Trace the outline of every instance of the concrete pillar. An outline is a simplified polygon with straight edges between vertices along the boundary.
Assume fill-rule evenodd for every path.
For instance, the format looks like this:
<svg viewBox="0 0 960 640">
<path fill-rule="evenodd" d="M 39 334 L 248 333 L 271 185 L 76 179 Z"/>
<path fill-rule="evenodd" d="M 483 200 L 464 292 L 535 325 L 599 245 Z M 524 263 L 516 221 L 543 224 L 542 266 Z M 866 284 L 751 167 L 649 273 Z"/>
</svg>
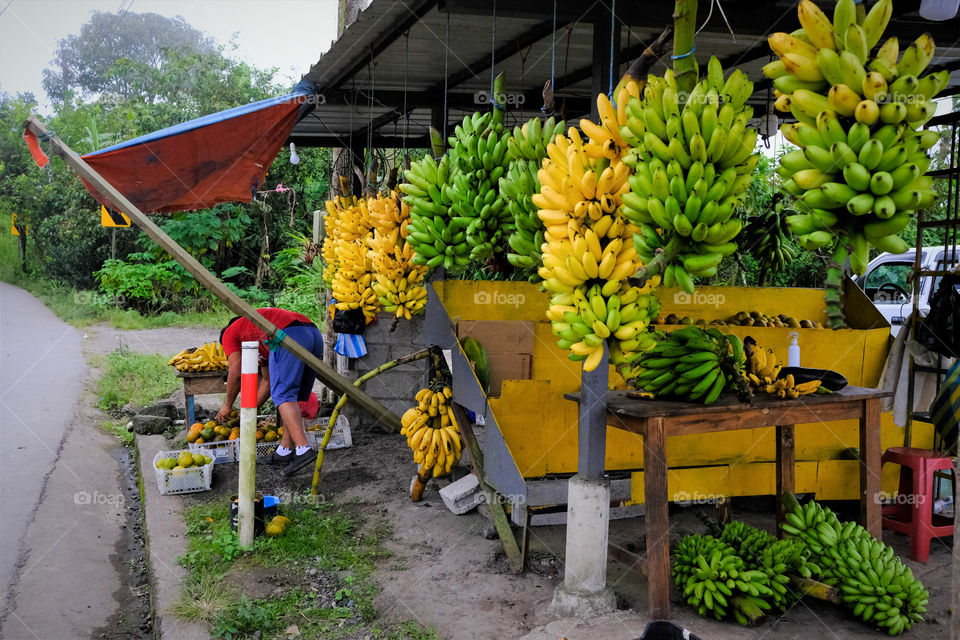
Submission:
<svg viewBox="0 0 960 640">
<path fill-rule="evenodd" d="M 553 616 L 585 618 L 616 610 L 616 599 L 612 590 L 606 587 L 607 554 L 610 495 L 610 482 L 606 479 L 588 479 L 577 475 L 570 479 L 568 486 L 568 504 L 565 567 L 565 579 L 556 589 L 549 610 Z"/>
</svg>

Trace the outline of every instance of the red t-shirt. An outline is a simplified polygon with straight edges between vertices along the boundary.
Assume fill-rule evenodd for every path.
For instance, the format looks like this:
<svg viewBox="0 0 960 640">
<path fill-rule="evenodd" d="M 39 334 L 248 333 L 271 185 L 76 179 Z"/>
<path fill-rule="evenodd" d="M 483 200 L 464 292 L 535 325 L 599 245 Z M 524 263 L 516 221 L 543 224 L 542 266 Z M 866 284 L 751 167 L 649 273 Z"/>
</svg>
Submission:
<svg viewBox="0 0 960 640">
<path fill-rule="evenodd" d="M 266 360 L 270 352 L 263 342 L 267 335 L 246 318 L 240 318 L 231 324 L 224 332 L 222 338 L 222 343 L 225 355 L 242 350 L 242 343 L 246 341 L 259 341 L 258 351 L 262 359 Z M 299 313 L 277 308 L 262 308 L 257 310 L 259 314 L 274 324 L 280 329 L 284 329 L 296 321 L 308 323 L 313 323 L 307 316 Z"/>
</svg>

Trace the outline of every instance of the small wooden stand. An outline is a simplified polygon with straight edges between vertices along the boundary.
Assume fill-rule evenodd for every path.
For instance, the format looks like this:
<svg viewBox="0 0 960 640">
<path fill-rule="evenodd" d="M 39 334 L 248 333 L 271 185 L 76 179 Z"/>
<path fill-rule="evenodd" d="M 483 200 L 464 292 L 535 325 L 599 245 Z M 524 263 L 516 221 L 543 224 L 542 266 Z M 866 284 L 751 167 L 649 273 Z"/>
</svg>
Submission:
<svg viewBox="0 0 960 640">
<path fill-rule="evenodd" d="M 860 484 L 861 522 L 872 536 L 881 539 L 880 503 L 875 499 L 880 490 L 880 400 L 890 394 L 881 390 L 849 386 L 833 394 L 808 396 L 790 400 L 756 396 L 751 405 L 743 404 L 729 396 L 711 405 L 674 401 L 639 399 L 624 391 L 609 392 L 606 404 L 607 421 L 610 427 L 626 430 L 642 436 L 644 455 L 646 554 L 645 568 L 648 579 L 650 618 L 670 619 L 670 558 L 668 474 L 666 451 L 667 438 L 671 436 L 770 427 L 776 427 L 777 442 L 776 461 L 778 507 L 777 512 L 778 530 L 783 513 L 782 494 L 794 491 L 795 473 L 794 424 L 821 424 L 844 419 L 858 419 L 860 428 Z M 580 393 L 564 395 L 568 399 L 580 402 Z"/>
<path fill-rule="evenodd" d="M 188 427 L 196 422 L 195 416 L 194 395 L 226 394 L 226 371 L 182 372 L 178 371 L 176 375 L 183 380 L 185 403 L 186 426 Z"/>
</svg>

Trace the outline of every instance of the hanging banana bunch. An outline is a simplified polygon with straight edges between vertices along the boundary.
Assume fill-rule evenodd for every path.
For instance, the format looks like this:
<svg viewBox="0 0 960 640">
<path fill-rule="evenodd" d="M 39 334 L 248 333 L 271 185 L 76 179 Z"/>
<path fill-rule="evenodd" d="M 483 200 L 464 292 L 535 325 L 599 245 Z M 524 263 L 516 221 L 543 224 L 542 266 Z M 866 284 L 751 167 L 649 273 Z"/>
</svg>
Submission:
<svg viewBox="0 0 960 640">
<path fill-rule="evenodd" d="M 619 128 L 623 139 L 631 148 L 624 156 L 624 161 L 635 170 L 629 181 L 630 191 L 623 196 L 623 214 L 640 229 L 633 242 L 649 276 L 662 274 L 665 286 L 678 286 L 693 293 L 695 277 L 710 277 L 716 274 L 719 263 L 738 248 L 734 241 L 743 224 L 734 215 L 734 210 L 744 197 L 759 158 L 754 152 L 758 132 L 747 125 L 754 111 L 746 102 L 753 90 L 753 84 L 737 69 L 725 80 L 719 60 L 711 57 L 706 78 L 697 83 L 685 102 L 681 103 L 672 69 L 662 77 L 649 76 L 642 97 L 632 97 L 625 106 L 625 124 Z"/>
<path fill-rule="evenodd" d="M 547 156 L 538 174 L 541 189 L 530 199 L 539 209 L 538 215 L 545 227 L 541 266 L 538 273 L 544 280 L 543 286 L 554 294 L 547 313 L 560 347 L 569 350 L 569 359 L 583 362 L 583 371 L 593 371 L 602 362 L 604 341 L 609 340 L 610 361 L 619 366 L 632 362 L 656 343 L 646 329 L 650 319 L 655 317 L 660 305 L 650 291 L 660 282 L 655 278 L 641 288 L 628 281 L 642 265 L 631 240 L 637 229 L 621 214 L 622 197 L 629 189 L 627 179 L 631 169 L 620 159 L 620 150 L 611 143 L 599 143 L 593 138 L 583 139 L 576 128 L 571 127 L 567 136 L 559 136 L 547 146 Z M 616 116 L 606 95 L 598 95 L 598 105 L 603 120 L 615 126 Z M 634 81 L 619 94 L 623 101 L 640 90 Z M 582 121 L 583 130 L 611 138 L 607 126 L 601 134 Z"/>
<path fill-rule="evenodd" d="M 547 146 L 566 129 L 564 121 L 556 122 L 552 116 L 542 123 L 536 116 L 521 127 L 515 127 L 512 135 L 507 142 L 507 155 L 509 159 L 509 167 L 504 177 L 500 178 L 499 189 L 505 201 L 507 209 L 513 219 L 515 229 L 508 239 L 511 252 L 506 256 L 509 263 L 526 275 L 531 282 L 538 282 L 540 278 L 537 271 L 541 265 L 541 246 L 545 240 L 543 225 L 537 215 L 538 208 L 532 203 L 531 196 L 539 190 L 540 184 L 537 174 L 547 153 Z"/>
<path fill-rule="evenodd" d="M 374 277 L 371 287 L 376 294 L 384 311 L 407 319 L 424 311 L 427 294 L 423 282 L 428 267 L 412 263 L 415 256 L 413 248 L 408 241 L 410 216 L 410 206 L 401 202 L 397 191 L 390 194 L 368 199 L 367 203 L 370 219 L 373 225 L 373 235 L 367 237 Z"/>
<path fill-rule="evenodd" d="M 869 260 L 869 247 L 896 254 L 907 250 L 909 245 L 898 236 L 916 210 L 929 207 L 936 201 L 931 178 L 925 175 L 931 163 L 926 151 L 940 140 L 936 130 L 918 131 L 937 111 L 933 98 L 948 84 L 949 71 L 921 74 L 931 61 L 936 46 L 929 34 L 923 34 L 901 54 L 896 36 L 886 40 L 871 59 L 870 52 L 879 44 L 892 14 L 892 0 L 879 0 L 868 13 L 859 11 L 853 0 L 838 0 L 832 21 L 810 0 L 801 0 L 798 11 L 802 29 L 791 33 L 774 33 L 768 43 L 779 58 L 764 67 L 764 74 L 773 79 L 777 92 L 776 109 L 791 113 L 798 122 L 780 127 L 785 137 L 800 148 L 782 156 L 778 170 L 785 191 L 799 198 L 801 213 L 786 219 L 802 248 L 831 251 L 833 260 L 828 274 L 826 298 L 831 327 L 845 326 L 839 295 L 844 264 L 849 256 L 852 272 L 863 274 Z"/>
<path fill-rule="evenodd" d="M 797 212 L 789 209 L 780 209 L 777 205 L 783 198 L 783 194 L 777 193 L 768 208 L 761 213 L 748 219 L 747 224 L 741 233 L 738 242 L 740 254 L 750 254 L 757 262 L 763 271 L 783 271 L 789 263 L 797 257 L 795 250 L 787 243 L 791 233 L 786 217 Z"/>
<path fill-rule="evenodd" d="M 371 287 L 373 280 L 373 269 L 367 243 L 373 238 L 373 228 L 366 201 L 350 196 L 326 201 L 325 236 L 321 252 L 325 264 L 324 279 L 329 283 L 338 310 L 362 309 L 368 323 L 375 317 L 381 306 L 376 294 Z"/>
</svg>

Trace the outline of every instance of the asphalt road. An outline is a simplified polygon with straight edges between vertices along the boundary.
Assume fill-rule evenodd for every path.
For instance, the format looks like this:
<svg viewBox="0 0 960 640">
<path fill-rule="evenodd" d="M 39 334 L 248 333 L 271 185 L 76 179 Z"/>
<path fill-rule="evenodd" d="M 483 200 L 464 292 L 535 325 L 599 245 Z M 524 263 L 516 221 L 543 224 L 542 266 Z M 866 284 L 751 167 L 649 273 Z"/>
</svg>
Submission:
<svg viewBox="0 0 960 640">
<path fill-rule="evenodd" d="M 117 560 L 117 547 L 125 515 L 116 440 L 98 428 L 90 390 L 85 387 L 87 370 L 81 347 L 84 334 L 56 318 L 44 305 L 23 290 L 0 282 L 0 530 L 0 636 L 6 640 L 25 638 L 87 638 L 117 611 L 122 584 Z"/>
</svg>

